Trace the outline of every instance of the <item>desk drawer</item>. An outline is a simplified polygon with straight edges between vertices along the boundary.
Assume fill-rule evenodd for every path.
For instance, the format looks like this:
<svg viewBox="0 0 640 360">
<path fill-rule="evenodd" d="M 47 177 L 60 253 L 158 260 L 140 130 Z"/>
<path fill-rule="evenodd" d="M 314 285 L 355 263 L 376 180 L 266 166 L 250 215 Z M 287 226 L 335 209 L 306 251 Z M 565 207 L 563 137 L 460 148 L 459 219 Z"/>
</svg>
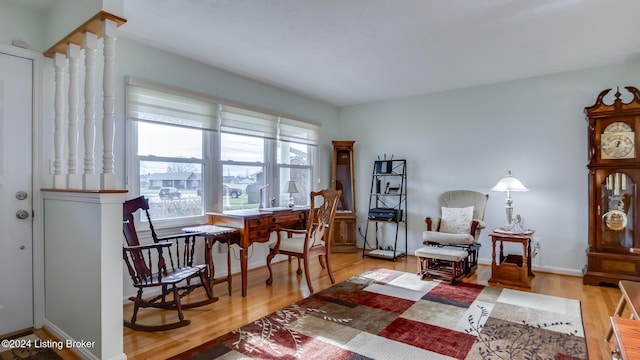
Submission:
<svg viewBox="0 0 640 360">
<path fill-rule="evenodd" d="M 305 221 L 306 221 L 306 217 L 304 212 L 283 212 L 276 214 L 274 214 L 271 218 L 272 225 L 276 225 L 294 228 L 303 228 L 306 226 Z"/>
<path fill-rule="evenodd" d="M 249 238 L 256 242 L 265 242 L 269 240 L 270 238 L 270 228 L 268 227 L 261 227 L 259 228 L 249 229 L 248 236 L 249 234 Z"/>
<path fill-rule="evenodd" d="M 267 216 L 262 216 L 254 218 L 248 220 L 248 227 L 250 230 L 262 227 L 267 227 L 268 229 L 271 225 L 271 220 L 270 216 L 266 215 Z"/>
</svg>

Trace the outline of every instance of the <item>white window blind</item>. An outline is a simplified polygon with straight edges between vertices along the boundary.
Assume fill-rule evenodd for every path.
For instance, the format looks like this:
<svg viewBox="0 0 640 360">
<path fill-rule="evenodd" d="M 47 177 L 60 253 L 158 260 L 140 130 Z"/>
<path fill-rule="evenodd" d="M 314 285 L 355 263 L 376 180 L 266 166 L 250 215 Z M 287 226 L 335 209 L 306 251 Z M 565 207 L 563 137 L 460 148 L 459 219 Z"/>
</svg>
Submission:
<svg viewBox="0 0 640 360">
<path fill-rule="evenodd" d="M 314 124 L 291 119 L 280 116 L 278 126 L 278 140 L 305 144 L 310 145 L 318 145 L 319 141 L 319 125 Z"/>
<path fill-rule="evenodd" d="M 268 139 L 276 139 L 277 131 L 277 117 L 269 114 L 250 110 L 234 106 L 226 105 L 221 105 L 221 117 L 220 130 L 224 132 L 260 137 Z"/>
<path fill-rule="evenodd" d="M 134 120 L 168 124 L 204 130 L 217 130 L 217 113 L 218 105 L 217 103 L 182 95 L 167 91 L 129 84 L 127 87 L 127 114 L 128 118 Z"/>
<path fill-rule="evenodd" d="M 287 117 L 281 117 L 269 111 L 264 111 L 240 104 L 223 104 L 221 100 L 201 94 L 153 82 L 139 78 L 131 77 L 127 81 L 126 102 L 127 117 L 132 120 L 158 123 L 212 131 L 219 129 L 224 132 L 258 137 L 269 139 L 313 145 L 318 145 L 320 125 Z"/>
</svg>

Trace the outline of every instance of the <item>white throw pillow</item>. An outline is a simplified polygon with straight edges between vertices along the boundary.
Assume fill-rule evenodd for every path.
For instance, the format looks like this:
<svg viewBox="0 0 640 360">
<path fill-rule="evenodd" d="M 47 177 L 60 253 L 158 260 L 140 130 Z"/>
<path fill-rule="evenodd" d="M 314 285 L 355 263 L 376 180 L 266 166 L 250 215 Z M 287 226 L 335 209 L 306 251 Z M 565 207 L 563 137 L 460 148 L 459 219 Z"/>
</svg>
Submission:
<svg viewBox="0 0 640 360">
<path fill-rule="evenodd" d="M 470 233 L 474 207 L 470 206 L 471 207 L 459 208 L 452 208 L 442 207 L 441 210 L 442 215 L 440 227 L 440 232 L 458 234 L 468 234 Z"/>
</svg>

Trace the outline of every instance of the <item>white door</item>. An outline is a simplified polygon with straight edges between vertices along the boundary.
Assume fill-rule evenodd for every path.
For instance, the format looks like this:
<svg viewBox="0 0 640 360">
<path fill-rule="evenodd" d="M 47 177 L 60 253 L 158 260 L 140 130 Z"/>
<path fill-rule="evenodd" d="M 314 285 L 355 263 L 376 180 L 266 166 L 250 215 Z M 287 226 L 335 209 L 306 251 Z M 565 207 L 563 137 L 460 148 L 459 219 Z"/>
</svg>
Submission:
<svg viewBox="0 0 640 360">
<path fill-rule="evenodd" d="M 0 335 L 32 327 L 34 323 L 33 317 L 32 216 L 32 75 L 33 60 L 6 54 L 0 52 Z"/>
</svg>

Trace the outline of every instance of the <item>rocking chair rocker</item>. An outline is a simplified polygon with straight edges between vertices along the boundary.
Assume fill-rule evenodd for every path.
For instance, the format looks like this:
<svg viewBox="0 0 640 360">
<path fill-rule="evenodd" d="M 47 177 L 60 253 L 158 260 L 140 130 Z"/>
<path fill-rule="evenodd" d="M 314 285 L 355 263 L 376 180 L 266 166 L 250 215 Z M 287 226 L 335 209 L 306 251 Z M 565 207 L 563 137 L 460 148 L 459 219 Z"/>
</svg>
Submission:
<svg viewBox="0 0 640 360">
<path fill-rule="evenodd" d="M 213 296 L 210 286 L 206 265 L 194 265 L 193 260 L 196 237 L 199 233 L 187 233 L 168 236 L 158 237 L 151 223 L 148 200 L 142 196 L 128 201 L 123 204 L 123 230 L 127 245 L 123 246 L 123 259 L 126 265 L 134 286 L 138 289 L 137 296 L 128 299 L 135 303 L 131 321 L 124 320 L 124 326 L 135 330 L 148 331 L 160 331 L 173 329 L 185 326 L 190 324 L 190 320 L 184 319 L 183 309 L 199 307 L 215 302 L 219 299 Z M 153 325 L 137 324 L 138 309 L 148 307 L 174 310 L 178 311 L 178 320 L 172 323 Z M 136 232 L 133 214 L 140 209 L 145 211 L 154 243 L 141 245 Z M 186 304 L 181 304 L 181 299 L 199 287 L 203 287 L 207 295 L 207 299 Z M 160 288 L 160 294 L 149 300 L 143 299 L 143 290 L 147 288 Z M 199 281 L 191 281 L 199 277 Z"/>
</svg>

